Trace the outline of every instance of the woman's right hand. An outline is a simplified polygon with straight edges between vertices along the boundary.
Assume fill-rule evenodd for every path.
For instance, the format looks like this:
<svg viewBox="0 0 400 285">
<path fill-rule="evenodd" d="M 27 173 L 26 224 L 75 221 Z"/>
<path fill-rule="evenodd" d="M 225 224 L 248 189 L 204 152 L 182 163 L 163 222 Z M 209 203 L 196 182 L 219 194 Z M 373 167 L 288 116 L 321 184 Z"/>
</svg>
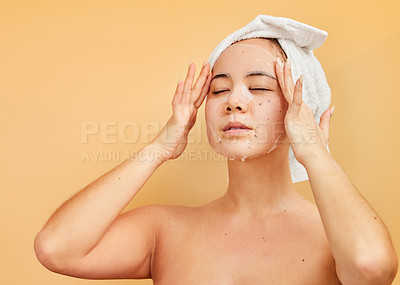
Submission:
<svg viewBox="0 0 400 285">
<path fill-rule="evenodd" d="M 166 124 L 151 144 L 156 147 L 156 157 L 162 162 L 179 157 L 186 147 L 188 139 L 188 134 L 195 123 L 198 109 L 200 107 L 204 100 L 208 91 L 211 79 L 210 68 L 208 60 L 203 66 L 201 71 L 193 87 L 193 84 L 196 68 L 194 63 L 190 63 L 185 81 L 179 80 L 174 97 L 172 101 L 173 114 Z"/>
</svg>

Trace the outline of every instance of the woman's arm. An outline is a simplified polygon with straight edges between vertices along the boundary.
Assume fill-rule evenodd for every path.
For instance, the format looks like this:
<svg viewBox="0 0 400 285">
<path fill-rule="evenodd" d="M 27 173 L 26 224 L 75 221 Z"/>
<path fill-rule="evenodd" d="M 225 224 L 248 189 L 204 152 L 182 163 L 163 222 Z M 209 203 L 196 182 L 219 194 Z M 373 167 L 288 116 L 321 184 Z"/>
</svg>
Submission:
<svg viewBox="0 0 400 285">
<path fill-rule="evenodd" d="M 152 216 L 141 214 L 142 219 L 148 219 L 149 223 L 143 225 L 147 228 L 139 227 L 143 223 L 139 220 L 120 218 L 115 221 L 119 214 L 162 162 L 151 157 L 158 151 L 151 144 L 139 151 L 135 156 L 119 165 L 96 180 L 79 192 L 57 209 L 37 236 L 34 245 L 36 254 L 40 262 L 50 270 L 63 274 L 85 278 L 97 277 L 107 273 L 106 266 L 100 266 L 104 272 L 98 272 L 100 262 L 118 266 L 124 258 L 124 252 L 132 254 L 130 260 L 125 262 L 125 266 L 130 265 L 139 272 L 144 271 L 144 267 L 139 267 L 147 257 L 154 246 L 151 241 L 156 230 Z M 129 236 L 135 244 L 129 251 Z M 136 222 L 136 227 L 126 228 L 132 222 Z M 113 265 L 113 272 L 107 271 L 109 275 L 117 274 Z M 106 236 L 107 247 L 102 240 Z M 115 252 L 116 245 L 122 249 Z M 103 251 L 97 251 L 100 244 Z M 114 252 L 110 257 L 109 252 Z M 95 252 L 95 258 L 91 258 Z"/>
<path fill-rule="evenodd" d="M 337 273 L 339 278 L 344 285 L 351 284 L 361 285 L 366 284 L 391 284 L 397 272 L 397 257 L 388 232 L 382 221 L 372 207 L 366 201 L 331 155 L 327 151 L 323 153 L 316 153 L 303 161 L 308 174 L 311 187 L 336 264 Z"/>
<path fill-rule="evenodd" d="M 34 244 L 35 251 L 39 260 L 44 266 L 53 271 L 64 274 L 84 278 L 150 278 L 151 259 L 154 251 L 157 231 L 157 207 L 146 206 L 135 209 L 121 215 L 120 213 L 141 188 L 157 168 L 165 161 L 178 157 L 186 147 L 188 134 L 195 122 L 197 111 L 206 96 L 210 82 L 209 63 L 205 64 L 194 86 L 195 65 L 191 62 L 185 82 L 179 81 L 172 104 L 173 108 L 173 114 L 156 138 L 130 159 L 122 163 L 87 186 L 57 209 L 36 237 Z"/>
<path fill-rule="evenodd" d="M 326 149 L 329 136 L 329 123 L 331 115 L 330 108 L 321 115 L 320 125 L 316 123 L 312 110 L 302 101 L 302 82 L 301 77 L 294 86 L 289 64 L 277 60 L 276 71 L 283 94 L 288 102 L 289 106 L 285 120 L 285 128 L 296 159 L 306 168 L 313 193 L 332 252 L 336 265 L 337 274 L 341 282 L 345 285 L 365 285 L 369 284 L 376 285 L 391 284 L 397 272 L 397 258 L 388 232 L 382 221 L 372 207 L 370 206 Z"/>
</svg>

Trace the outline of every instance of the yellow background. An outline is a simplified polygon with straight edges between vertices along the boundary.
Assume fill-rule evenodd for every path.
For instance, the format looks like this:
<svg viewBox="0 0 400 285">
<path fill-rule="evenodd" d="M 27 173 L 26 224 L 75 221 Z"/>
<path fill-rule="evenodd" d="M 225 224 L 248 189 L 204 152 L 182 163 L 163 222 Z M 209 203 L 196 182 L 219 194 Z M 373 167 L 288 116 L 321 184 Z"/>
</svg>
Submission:
<svg viewBox="0 0 400 285">
<path fill-rule="evenodd" d="M 177 81 L 184 74 L 191 58 L 199 67 L 223 38 L 246 24 L 259 14 L 289 17 L 328 31 L 329 35 L 323 46 L 315 51 L 325 71 L 332 90 L 332 104 L 336 106 L 331 125 L 330 149 L 334 157 L 383 219 L 390 231 L 398 253 L 400 248 L 399 166 L 400 108 L 400 22 L 398 1 L 353 1 L 343 0 L 329 1 L 256 1 L 250 0 L 208 1 L 46 1 L 10 1 L 0 1 L 0 86 L 1 162 L 0 166 L 1 212 L 1 284 L 153 284 L 150 280 L 117 280 L 97 281 L 81 280 L 52 273 L 41 266 L 35 257 L 33 249 L 34 237 L 46 220 L 61 203 L 102 174 L 120 163 L 111 157 L 95 160 L 93 153 L 137 151 L 145 142 L 140 140 L 133 144 L 123 143 L 116 134 L 108 136 L 117 140 L 113 143 L 104 143 L 100 132 L 89 137 L 88 143 L 82 143 L 82 123 L 94 122 L 100 126 L 105 122 L 114 122 L 118 127 L 124 122 L 147 122 L 163 124 L 171 114 L 171 101 Z M 182 161 L 171 161 L 160 167 L 130 204 L 129 208 L 150 203 L 200 205 L 223 194 L 227 183 L 225 162 L 221 160 L 196 159 L 190 158 Z M 198 116 L 200 135 L 188 146 L 187 151 L 210 153 L 204 130 L 204 105 Z M 297 189 L 308 198 L 312 199 L 308 181 L 296 184 Z M 91 155 L 89 161 L 82 159 L 86 151 Z M 400 284 L 399 278 L 392 284 Z"/>
</svg>

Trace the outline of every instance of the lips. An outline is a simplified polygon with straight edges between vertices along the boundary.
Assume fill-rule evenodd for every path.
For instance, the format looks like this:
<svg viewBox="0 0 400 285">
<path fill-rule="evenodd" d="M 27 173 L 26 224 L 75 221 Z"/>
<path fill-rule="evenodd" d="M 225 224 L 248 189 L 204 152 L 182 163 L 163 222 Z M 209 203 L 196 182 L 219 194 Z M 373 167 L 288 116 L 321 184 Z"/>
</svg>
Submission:
<svg viewBox="0 0 400 285">
<path fill-rule="evenodd" d="M 251 128 L 239 122 L 228 122 L 230 123 L 226 124 L 222 130 L 225 132 L 226 131 L 239 129 L 244 130 L 251 130 Z"/>
</svg>

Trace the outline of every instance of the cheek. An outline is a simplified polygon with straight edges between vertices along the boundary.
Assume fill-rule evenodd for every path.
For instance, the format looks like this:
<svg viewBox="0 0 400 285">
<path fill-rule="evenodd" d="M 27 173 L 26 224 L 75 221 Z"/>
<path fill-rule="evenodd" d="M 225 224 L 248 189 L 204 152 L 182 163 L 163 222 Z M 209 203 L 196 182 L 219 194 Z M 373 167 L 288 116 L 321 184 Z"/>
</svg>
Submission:
<svg viewBox="0 0 400 285">
<path fill-rule="evenodd" d="M 257 117 L 255 119 L 257 123 L 256 129 L 258 134 L 260 135 L 260 139 L 268 141 L 277 139 L 281 134 L 285 133 L 284 120 L 286 115 L 287 109 L 287 104 L 286 99 L 284 102 L 281 97 L 275 96 L 270 96 L 270 97 L 257 100 L 256 105 L 255 103 Z"/>
<path fill-rule="evenodd" d="M 205 109 L 205 117 L 207 125 L 207 127 L 209 123 L 214 123 L 212 122 L 216 119 L 215 108 L 215 103 L 214 105 L 212 101 L 206 100 Z"/>
<path fill-rule="evenodd" d="M 205 110 L 205 117 L 207 133 L 208 140 L 211 144 L 212 143 L 217 139 L 216 136 L 216 131 L 218 118 L 216 113 L 217 111 L 217 106 L 216 102 L 213 101 L 215 100 L 208 100 L 206 101 Z"/>
</svg>

